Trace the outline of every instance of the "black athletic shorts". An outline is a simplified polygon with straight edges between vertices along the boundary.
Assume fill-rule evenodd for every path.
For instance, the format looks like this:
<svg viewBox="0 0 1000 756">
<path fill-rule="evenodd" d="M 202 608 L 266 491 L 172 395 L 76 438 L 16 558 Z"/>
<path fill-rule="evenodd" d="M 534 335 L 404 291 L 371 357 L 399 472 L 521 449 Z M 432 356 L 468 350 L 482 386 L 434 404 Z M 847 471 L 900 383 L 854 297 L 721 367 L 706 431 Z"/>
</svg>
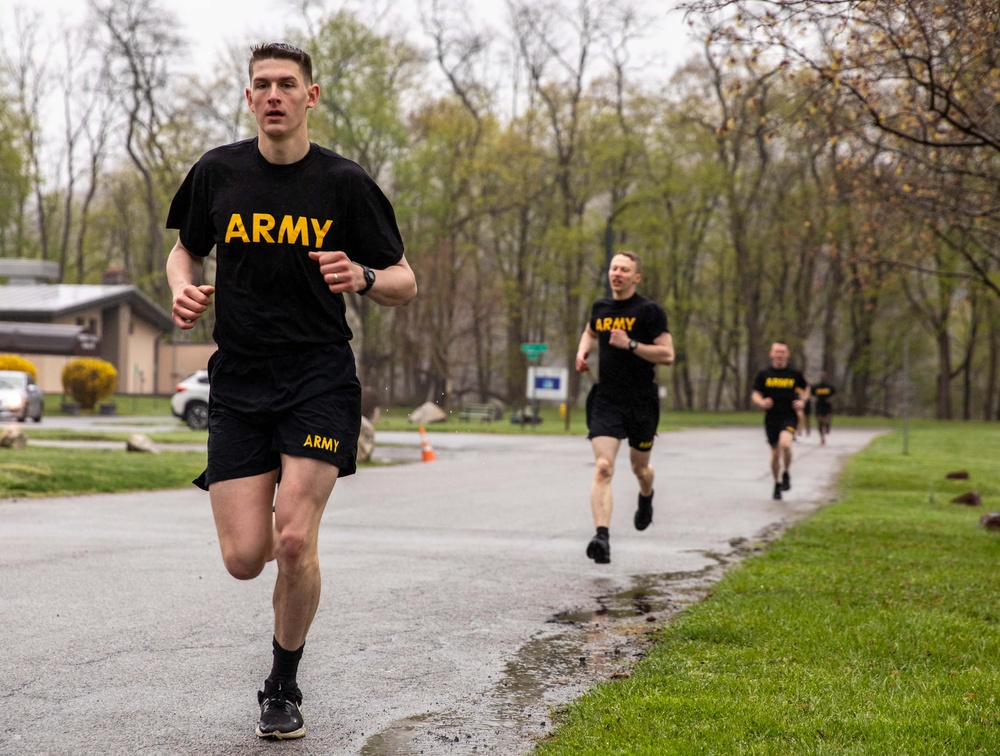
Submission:
<svg viewBox="0 0 1000 756">
<path fill-rule="evenodd" d="M 828 402 L 817 402 L 816 409 L 816 413 L 818 417 L 829 417 L 832 413 L 832 404 Z"/>
<path fill-rule="evenodd" d="M 798 418 L 796 412 L 776 415 L 765 414 L 765 418 L 764 422 L 768 443 L 772 448 L 778 444 L 780 433 L 783 431 L 788 431 L 794 435 L 798 424 Z"/>
<path fill-rule="evenodd" d="M 208 368 L 210 377 L 208 467 L 194 483 L 205 490 L 214 482 L 263 474 L 280 468 L 280 454 L 320 459 L 339 468 L 339 478 L 356 472 L 357 443 L 361 424 L 361 388 L 357 377 L 353 353 L 348 343 L 297 354 L 261 359 L 242 357 L 217 351 L 210 359 Z"/>
<path fill-rule="evenodd" d="M 591 388 L 586 401 L 586 410 L 588 429 L 588 439 L 604 436 L 620 439 L 627 438 L 630 447 L 640 451 L 648 451 L 652 448 L 660 417 L 659 400 L 656 386 L 652 383 L 651 391 L 643 396 L 618 397 L 612 391 L 597 383 Z"/>
</svg>

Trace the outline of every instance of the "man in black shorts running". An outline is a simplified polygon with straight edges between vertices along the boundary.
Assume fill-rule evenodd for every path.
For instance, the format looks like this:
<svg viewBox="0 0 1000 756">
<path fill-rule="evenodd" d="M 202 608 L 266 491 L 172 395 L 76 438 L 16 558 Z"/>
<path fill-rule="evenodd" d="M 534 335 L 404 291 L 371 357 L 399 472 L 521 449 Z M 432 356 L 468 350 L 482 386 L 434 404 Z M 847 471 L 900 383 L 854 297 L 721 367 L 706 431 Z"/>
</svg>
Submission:
<svg viewBox="0 0 1000 756">
<path fill-rule="evenodd" d="M 784 341 L 775 341 L 770 348 L 770 366 L 758 372 L 753 383 L 751 399 L 755 406 L 765 410 L 765 427 L 768 443 L 771 448 L 771 468 L 774 479 L 773 499 L 782 499 L 782 492 L 791 489 L 790 470 L 792 459 L 792 445 L 798 422 L 798 415 L 810 393 L 802 372 L 788 366 L 789 348 Z"/>
<path fill-rule="evenodd" d="M 820 375 L 819 382 L 811 386 L 811 393 L 815 397 L 817 425 L 821 440 L 821 446 L 826 444 L 826 436 L 830 434 L 832 417 L 832 399 L 836 392 L 834 386 L 828 382 L 826 372 Z"/>
<path fill-rule="evenodd" d="M 271 671 L 258 695 L 261 716 L 255 733 L 262 738 L 297 738 L 305 734 L 296 675 L 307 633 L 321 597 L 317 536 L 323 512 L 338 477 L 354 474 L 361 417 L 361 392 L 351 348 L 344 294 L 362 295 L 385 307 L 407 304 L 417 293 L 389 200 L 359 165 L 309 141 L 306 116 L 320 98 L 309 54 L 288 44 L 273 43 L 252 48 L 246 97 L 257 123 L 258 136 L 208 151 L 191 169 L 172 201 L 166 227 L 180 231 L 165 268 L 173 296 L 172 317 L 180 329 L 192 329 L 215 297 L 217 351 L 209 361 L 211 387 L 207 470 L 194 483 L 208 490 L 225 567 L 235 578 L 246 580 L 258 576 L 271 558 L 276 560 Z M 202 282 L 203 261 L 215 247 L 217 262 L 214 286 Z"/>
<path fill-rule="evenodd" d="M 655 377 L 655 365 L 671 365 L 675 355 L 664 309 L 652 301 L 635 293 L 641 278 L 641 262 L 632 252 L 621 252 L 612 258 L 608 274 L 612 297 L 599 299 L 593 304 L 589 321 L 580 339 L 576 359 L 576 370 L 583 373 L 589 369 L 587 359 L 595 344 L 599 345 L 599 382 L 592 387 L 587 399 L 587 423 L 596 465 L 590 498 L 596 533 L 586 548 L 587 556 L 600 564 L 610 562 L 609 530 L 613 503 L 611 483 L 621 439 L 628 438 L 631 466 L 640 488 L 634 526 L 643 531 L 652 521 L 654 472 L 649 462 L 659 420 L 659 395 Z"/>
</svg>

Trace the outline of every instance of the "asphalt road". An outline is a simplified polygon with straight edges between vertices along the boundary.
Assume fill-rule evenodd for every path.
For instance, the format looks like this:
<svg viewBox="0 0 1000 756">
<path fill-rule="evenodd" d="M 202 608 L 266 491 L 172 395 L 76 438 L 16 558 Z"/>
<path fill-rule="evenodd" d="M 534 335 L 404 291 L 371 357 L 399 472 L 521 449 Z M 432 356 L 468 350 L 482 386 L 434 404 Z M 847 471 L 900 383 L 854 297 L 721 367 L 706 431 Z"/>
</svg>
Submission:
<svg viewBox="0 0 1000 756">
<path fill-rule="evenodd" d="M 255 738 L 256 692 L 270 666 L 272 564 L 256 581 L 236 582 L 222 568 L 207 496 L 198 489 L 36 500 L 0 500 L 0 628 L 5 645 L 0 658 L 0 754 L 259 754 L 277 748 L 296 754 L 524 753 L 551 728 L 550 707 L 571 700 L 593 682 L 626 669 L 643 655 L 648 632 L 690 603 L 732 563 L 783 527 L 835 499 L 833 485 L 844 460 L 872 440 L 877 431 L 836 429 L 825 447 L 814 436 L 796 443 L 792 489 L 782 501 L 772 501 L 767 445 L 760 427 L 661 433 L 652 455 L 657 474 L 654 524 L 641 534 L 631 526 L 636 490 L 623 448 L 616 476 L 611 565 L 595 565 L 583 553 L 592 532 L 588 499 L 593 460 L 586 440 L 524 433 L 516 436 L 442 434 L 429 430 L 437 461 L 423 463 L 416 434 L 380 433 L 377 442 L 415 463 L 367 470 L 337 483 L 319 538 L 325 592 L 299 668 L 308 733 L 304 740 L 273 745 Z"/>
</svg>

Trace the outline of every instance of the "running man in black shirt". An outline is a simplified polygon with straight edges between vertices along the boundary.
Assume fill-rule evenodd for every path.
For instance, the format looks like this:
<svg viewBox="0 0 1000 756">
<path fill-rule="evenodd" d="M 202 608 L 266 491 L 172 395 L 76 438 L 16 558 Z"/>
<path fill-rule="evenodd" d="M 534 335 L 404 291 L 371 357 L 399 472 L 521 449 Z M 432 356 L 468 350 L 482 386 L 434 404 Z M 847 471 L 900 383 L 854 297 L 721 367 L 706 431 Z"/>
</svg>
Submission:
<svg viewBox="0 0 1000 756">
<path fill-rule="evenodd" d="M 817 424 L 821 440 L 821 446 L 826 444 L 826 436 L 830 434 L 832 417 L 832 399 L 836 392 L 834 386 L 828 382 L 826 373 L 821 373 L 819 382 L 811 387 L 811 393 L 815 397 Z"/>
<path fill-rule="evenodd" d="M 792 460 L 792 445 L 798 422 L 798 414 L 809 395 L 809 389 L 802 372 L 788 366 L 789 348 L 785 342 L 775 340 L 770 349 L 770 366 L 758 372 L 753 383 L 752 402 L 758 407 L 765 410 L 765 428 L 768 442 L 771 448 L 771 468 L 774 479 L 773 499 L 782 499 L 782 492 L 790 489 L 790 468 Z"/>
<path fill-rule="evenodd" d="M 594 303 L 588 323 L 581 336 L 576 357 L 576 368 L 580 373 L 589 370 L 587 359 L 594 346 L 599 345 L 599 382 L 593 386 L 587 400 L 587 421 L 596 465 L 590 498 L 596 533 L 586 549 L 587 556 L 601 564 L 610 562 L 609 529 L 613 504 L 611 483 L 621 439 L 628 438 L 631 467 L 640 487 L 634 526 L 642 531 L 652 522 L 654 470 L 648 463 L 659 420 L 659 395 L 655 377 L 655 366 L 672 364 L 674 357 L 672 337 L 667 327 L 666 314 L 658 304 L 637 294 L 636 287 L 641 279 L 641 262 L 632 252 L 622 252 L 612 258 L 608 274 L 612 297 L 599 299 Z"/>
<path fill-rule="evenodd" d="M 338 478 L 354 473 L 361 418 L 361 398 L 343 295 L 353 292 L 384 306 L 405 305 L 417 294 L 390 202 L 360 166 L 309 141 L 306 116 L 318 101 L 320 89 L 313 81 L 310 55 L 291 45 L 274 43 L 252 48 L 246 100 L 257 121 L 257 137 L 208 151 L 192 168 L 172 201 L 166 226 L 180 232 L 167 261 L 167 276 L 173 295 L 172 317 L 180 329 L 191 329 L 215 299 L 215 339 L 219 348 L 209 362 L 211 388 L 207 469 L 195 483 L 208 490 L 225 567 L 236 579 L 254 579 L 273 558 L 278 566 L 273 601 L 272 669 L 258 696 L 260 719 L 255 733 L 262 738 L 299 738 L 305 734 L 296 675 L 305 640 L 320 599 L 318 535 L 322 514 Z M 214 286 L 202 282 L 203 262 L 214 247 L 218 256 Z"/>
</svg>

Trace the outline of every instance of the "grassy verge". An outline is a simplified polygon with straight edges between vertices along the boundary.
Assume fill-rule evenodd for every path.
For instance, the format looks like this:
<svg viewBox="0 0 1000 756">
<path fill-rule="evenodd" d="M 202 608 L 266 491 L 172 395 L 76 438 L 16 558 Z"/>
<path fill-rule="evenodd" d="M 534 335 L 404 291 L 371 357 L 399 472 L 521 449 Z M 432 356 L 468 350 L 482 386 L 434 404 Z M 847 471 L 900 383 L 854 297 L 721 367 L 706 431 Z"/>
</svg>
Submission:
<svg viewBox="0 0 1000 756">
<path fill-rule="evenodd" d="M 132 431 L 82 431 L 54 428 L 52 429 L 33 425 L 22 427 L 27 440 L 64 441 L 125 442 L 132 435 Z M 147 432 L 138 431 L 158 444 L 200 444 L 207 445 L 208 431 L 196 431 L 188 429 L 184 426 L 178 426 L 178 430 L 174 431 Z"/>
<path fill-rule="evenodd" d="M 483 433 L 570 435 L 587 436 L 585 413 L 582 409 L 574 409 L 570 414 L 568 427 L 565 419 L 554 406 L 543 406 L 538 414 L 543 421 L 533 428 L 529 425 L 523 426 L 512 423 L 508 418 L 492 422 L 470 421 L 459 420 L 457 411 L 452 412 L 451 416 L 443 422 L 426 425 L 427 432 L 479 432 Z M 681 412 L 668 410 L 662 412 L 659 427 L 661 433 L 692 427 L 763 426 L 763 417 L 760 411 L 739 412 L 735 411 L 714 412 L 700 411 Z M 418 429 L 408 419 L 409 409 L 399 408 L 384 410 L 375 430 L 405 431 Z M 899 420 L 882 418 L 835 417 L 835 426 L 876 427 L 890 427 L 898 425 Z"/>
<path fill-rule="evenodd" d="M 658 636 L 656 645 L 628 679 L 601 685 L 559 714 L 556 733 L 537 748 L 539 754 L 992 754 L 1000 752 L 1000 596 L 996 588 L 1000 535 L 977 524 L 982 513 L 1000 509 L 1000 425 L 920 423 L 910 434 L 908 455 L 903 456 L 899 434 L 883 437 L 849 463 L 842 480 L 840 501 L 790 530 L 761 555 L 747 560 L 717 584 L 708 600 L 688 610 Z M 985 506 L 971 508 L 950 503 L 951 498 L 970 489 L 980 492 Z M 963 469 L 971 473 L 969 481 L 945 480 L 946 472 Z"/>
<path fill-rule="evenodd" d="M 0 457 L 0 497 L 30 498 L 70 495 L 189 487 L 193 479 L 204 469 L 206 458 L 205 452 L 173 452 L 155 455 L 108 450 L 83 450 L 59 448 L 34 448 L 30 446 L 21 450 L 4 450 Z"/>
<path fill-rule="evenodd" d="M 114 395 L 100 403 L 115 403 L 117 415 L 140 416 L 171 416 L 170 396 L 148 396 Z M 66 395 L 59 393 L 47 393 L 44 399 L 44 416 L 52 416 L 62 414 L 61 409 L 62 402 L 67 399 Z M 83 412 L 87 415 L 99 415 L 98 409 Z M 108 420 L 114 420 L 112 415 Z"/>
</svg>

